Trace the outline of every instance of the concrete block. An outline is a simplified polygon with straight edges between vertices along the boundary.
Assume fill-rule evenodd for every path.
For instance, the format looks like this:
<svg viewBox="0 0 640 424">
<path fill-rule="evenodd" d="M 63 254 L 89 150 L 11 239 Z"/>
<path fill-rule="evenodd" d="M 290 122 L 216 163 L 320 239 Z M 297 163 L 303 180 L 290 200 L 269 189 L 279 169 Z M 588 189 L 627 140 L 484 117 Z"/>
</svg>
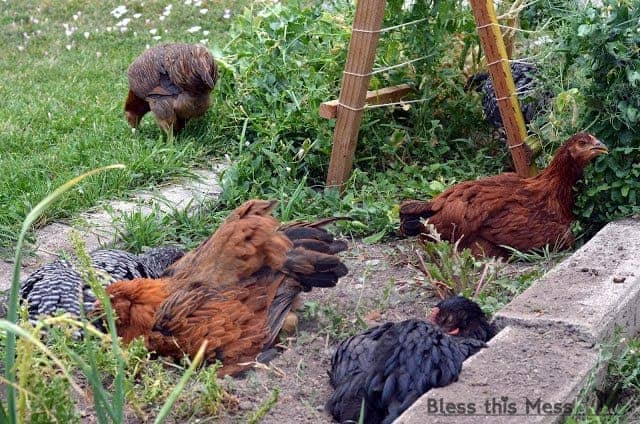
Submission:
<svg viewBox="0 0 640 424">
<path fill-rule="evenodd" d="M 610 223 L 573 255 L 554 268 L 495 315 L 494 322 L 500 327 L 511 326 L 534 327 L 546 332 L 548 328 L 562 328 L 591 343 L 596 343 L 608 339 L 618 326 L 628 335 L 635 335 L 640 327 L 640 314 L 638 306 L 640 302 L 640 220 L 627 219 Z"/>
<path fill-rule="evenodd" d="M 546 330 L 506 327 L 482 350 L 465 362 L 458 382 L 427 392 L 396 420 L 396 424 L 439 423 L 449 424 L 468 423 L 514 424 L 525 423 L 554 423 L 562 421 L 562 416 L 571 412 L 576 397 L 598 366 L 598 350 L 588 343 L 561 329 L 551 328 Z"/>
</svg>

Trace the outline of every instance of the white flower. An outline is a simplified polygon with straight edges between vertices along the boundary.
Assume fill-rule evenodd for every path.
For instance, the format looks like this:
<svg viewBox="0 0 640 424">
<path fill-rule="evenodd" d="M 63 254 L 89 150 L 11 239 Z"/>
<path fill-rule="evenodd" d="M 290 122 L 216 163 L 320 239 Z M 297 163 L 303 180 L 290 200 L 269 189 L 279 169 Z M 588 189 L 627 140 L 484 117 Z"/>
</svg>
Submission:
<svg viewBox="0 0 640 424">
<path fill-rule="evenodd" d="M 18 46 L 17 47 L 18 51 L 22 51 L 21 52 L 25 50 L 25 47 L 20 45 Z"/>
<path fill-rule="evenodd" d="M 78 15 L 76 14 L 75 13 L 72 17 L 74 21 L 78 19 Z"/>
<path fill-rule="evenodd" d="M 165 8 L 163 12 L 163 16 L 169 16 L 171 12 L 171 10 L 173 6 L 172 4 L 168 4 Z"/>
<path fill-rule="evenodd" d="M 208 11 L 208 9 L 204 8 L 199 10 L 200 14 L 206 14 Z"/>
<path fill-rule="evenodd" d="M 291 172 L 291 168 L 287 166 L 286 169 L 287 172 Z"/>
<path fill-rule="evenodd" d="M 166 17 L 167 16 L 161 15 L 159 18 L 160 21 L 164 21 Z"/>
<path fill-rule="evenodd" d="M 71 36 L 75 31 L 74 27 L 70 27 L 67 23 L 63 23 L 63 28 L 65 29 L 65 33 L 67 37 Z"/>
<path fill-rule="evenodd" d="M 71 44 L 68 44 L 65 46 L 67 50 L 71 50 L 72 46 Z"/>
<path fill-rule="evenodd" d="M 145 18 L 145 24 L 149 24 L 151 21 L 151 20 L 147 18 L 146 20 Z"/>
<path fill-rule="evenodd" d="M 106 27 L 107 32 L 111 32 L 112 31 L 112 27 L 108 26 L 109 27 Z"/>
<path fill-rule="evenodd" d="M 121 33 L 123 33 L 127 31 L 129 29 L 126 27 L 121 27 L 120 30 Z"/>
<path fill-rule="evenodd" d="M 185 0 L 184 3 L 186 5 L 190 5 L 192 4 L 192 0 Z"/>
<path fill-rule="evenodd" d="M 198 42 L 201 44 L 206 44 L 208 43 L 208 39 L 202 39 Z"/>
<path fill-rule="evenodd" d="M 205 30 L 201 33 L 205 36 L 208 36 L 210 32 L 211 31 Z"/>
<path fill-rule="evenodd" d="M 202 2 L 201 0 L 195 0 L 193 3 L 194 5 L 198 7 L 201 6 Z"/>
<path fill-rule="evenodd" d="M 99 58 L 102 56 L 102 53 L 99 51 L 96 52 L 96 57 Z"/>
<path fill-rule="evenodd" d="M 137 19 L 141 17 L 143 15 L 140 13 L 136 13 L 132 16 L 136 19 Z"/>
<path fill-rule="evenodd" d="M 115 26 L 125 27 L 127 26 L 131 19 L 129 18 L 125 18 L 115 24 Z"/>
<path fill-rule="evenodd" d="M 153 37 L 151 37 L 155 40 L 160 40 L 161 38 L 161 36 L 157 35 Z"/>
<path fill-rule="evenodd" d="M 154 35 L 158 32 L 157 28 L 153 28 L 149 30 L 150 34 Z"/>
<path fill-rule="evenodd" d="M 186 31 L 190 33 L 194 33 L 200 31 L 201 27 L 199 26 L 194 26 L 190 28 L 186 30 Z"/>
<path fill-rule="evenodd" d="M 223 16 L 224 19 L 229 19 L 231 17 L 231 13 L 230 9 L 225 9 Z"/>
<path fill-rule="evenodd" d="M 83 34 L 83 36 L 87 39 L 89 38 L 90 34 L 90 33 L 85 31 Z"/>
<path fill-rule="evenodd" d="M 127 12 L 127 9 L 125 5 L 121 5 L 117 7 L 109 13 L 117 19 L 118 19 Z"/>
<path fill-rule="evenodd" d="M 136 31 L 133 32 L 134 37 L 138 37 L 136 36 L 138 35 Z"/>
</svg>

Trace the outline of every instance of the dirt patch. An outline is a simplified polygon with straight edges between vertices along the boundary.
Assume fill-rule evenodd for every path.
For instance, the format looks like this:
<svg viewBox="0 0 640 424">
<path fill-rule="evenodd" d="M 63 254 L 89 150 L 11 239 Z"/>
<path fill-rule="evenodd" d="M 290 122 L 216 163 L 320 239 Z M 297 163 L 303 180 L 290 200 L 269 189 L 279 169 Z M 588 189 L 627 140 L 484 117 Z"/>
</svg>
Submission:
<svg viewBox="0 0 640 424">
<path fill-rule="evenodd" d="M 268 411 L 259 422 L 276 424 L 293 422 L 332 423 L 323 406 L 331 393 L 327 372 L 330 367 L 330 359 L 339 341 L 366 328 L 388 321 L 399 321 L 410 318 L 425 318 L 430 308 L 438 301 L 423 274 L 407 263 L 414 257 L 415 240 L 399 240 L 393 242 L 371 245 L 358 241 L 351 241 L 349 250 L 341 254 L 350 274 L 340 280 L 336 288 L 315 290 L 301 295 L 304 305 L 298 313 L 299 321 L 298 331 L 289 337 L 282 337 L 278 346 L 280 350 L 268 365 L 258 364 L 240 377 L 223 379 L 220 383 L 231 398 L 217 416 L 192 417 L 179 420 L 175 417 L 173 422 L 193 422 L 240 423 L 249 422 L 258 410 Z M 501 273 L 514 275 L 530 269 L 532 265 L 505 265 Z M 84 411 L 83 422 L 93 422 L 90 406 L 81 401 L 79 409 Z M 125 423 L 137 423 L 144 422 L 128 409 Z M 198 396 L 198 389 L 185 393 L 190 400 Z M 278 397 L 270 406 L 266 406 L 275 394 L 276 390 Z M 197 409 L 188 408 L 197 415 L 204 414 Z M 155 415 L 154 411 L 148 410 L 149 416 Z"/>
<path fill-rule="evenodd" d="M 250 370 L 242 378 L 226 378 L 223 384 L 227 391 L 239 400 L 237 411 L 226 411 L 214 421 L 223 423 L 245 422 L 263 404 L 269 400 L 276 388 L 279 392 L 278 400 L 260 422 L 277 424 L 291 422 L 331 423 L 331 419 L 324 411 L 324 404 L 331 392 L 327 372 L 330 367 L 330 359 L 340 339 L 373 325 L 388 321 L 398 321 L 412 317 L 424 318 L 430 307 L 437 302 L 430 289 L 421 289 L 425 279 L 419 272 L 402 260 L 404 253 L 411 249 L 411 241 L 398 241 L 385 244 L 367 245 L 361 242 L 354 242 L 343 258 L 350 271 L 335 288 L 310 292 L 302 295 L 305 306 L 299 314 L 300 324 L 297 334 L 282 341 L 281 345 L 285 348 L 267 367 Z"/>
</svg>

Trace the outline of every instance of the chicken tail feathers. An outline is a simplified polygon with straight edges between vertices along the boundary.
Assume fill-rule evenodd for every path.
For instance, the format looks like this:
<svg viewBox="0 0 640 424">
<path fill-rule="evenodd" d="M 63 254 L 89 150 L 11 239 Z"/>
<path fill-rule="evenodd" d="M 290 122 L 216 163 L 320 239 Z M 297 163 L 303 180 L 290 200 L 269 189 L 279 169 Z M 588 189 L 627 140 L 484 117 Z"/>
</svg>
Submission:
<svg viewBox="0 0 640 424">
<path fill-rule="evenodd" d="M 311 250 L 301 247 L 295 247 L 287 253 L 287 258 L 283 268 L 283 271 L 302 285 L 304 291 L 309 291 L 314 287 L 331 287 L 335 286 L 339 278 L 344 276 L 348 273 L 348 269 L 337 256 L 320 252 L 321 251 Z"/>
<path fill-rule="evenodd" d="M 421 220 L 429 217 L 433 215 L 430 204 L 430 202 L 411 200 L 403 202 L 400 206 L 399 216 L 400 214 L 400 233 L 404 236 L 414 236 L 420 234 L 423 230 L 423 225 Z"/>
</svg>

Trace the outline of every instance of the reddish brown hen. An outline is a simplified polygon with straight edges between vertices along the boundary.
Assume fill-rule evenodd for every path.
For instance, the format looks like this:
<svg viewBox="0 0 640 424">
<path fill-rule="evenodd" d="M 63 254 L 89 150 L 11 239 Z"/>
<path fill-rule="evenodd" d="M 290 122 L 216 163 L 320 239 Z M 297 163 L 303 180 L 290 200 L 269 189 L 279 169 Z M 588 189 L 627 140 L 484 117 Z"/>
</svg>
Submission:
<svg viewBox="0 0 640 424">
<path fill-rule="evenodd" d="M 543 247 L 548 244 L 559 249 L 570 248 L 575 241 L 570 228 L 573 219 L 574 196 L 573 187 L 582 176 L 584 167 L 598 156 L 608 152 L 607 147 L 592 135 L 587 133 L 578 133 L 568 139 L 558 150 L 549 166 L 535 178 L 523 179 L 511 172 L 474 181 L 467 181 L 455 185 L 430 201 L 408 200 L 400 205 L 400 232 L 404 235 L 416 235 L 425 231 L 423 219 L 434 226 L 444 240 L 455 241 L 460 239 L 459 248 L 470 248 L 476 256 L 508 256 L 508 250 L 501 246 L 509 246 L 522 251 Z"/>
<path fill-rule="evenodd" d="M 334 219 L 311 224 L 298 223 L 282 226 L 269 213 L 274 206 L 273 202 L 253 201 L 237 209 L 206 242 L 176 263 L 163 279 L 140 279 L 112 284 L 107 290 L 117 317 L 117 331 L 126 343 L 139 336 L 143 336 L 148 348 L 162 355 L 180 358 L 185 354 L 193 357 L 204 340 L 209 341 L 205 356 L 211 361 L 218 359 L 224 363 L 219 375 L 234 374 L 246 368 L 250 362 L 273 344 L 299 293 L 315 287 L 332 287 L 348 270 L 335 254 L 345 249 L 347 244 L 336 240 L 321 227 Z"/>
<path fill-rule="evenodd" d="M 217 81 L 217 68 L 214 58 L 204 46 L 178 43 L 160 45 L 147 50 L 132 63 L 128 71 L 129 91 L 125 106 L 125 116 L 130 126 L 135 129 L 144 115 L 150 111 L 154 113 L 158 125 L 167 132 L 179 132 L 184 126 L 187 119 L 203 115 L 210 106 L 210 93 Z"/>
</svg>

